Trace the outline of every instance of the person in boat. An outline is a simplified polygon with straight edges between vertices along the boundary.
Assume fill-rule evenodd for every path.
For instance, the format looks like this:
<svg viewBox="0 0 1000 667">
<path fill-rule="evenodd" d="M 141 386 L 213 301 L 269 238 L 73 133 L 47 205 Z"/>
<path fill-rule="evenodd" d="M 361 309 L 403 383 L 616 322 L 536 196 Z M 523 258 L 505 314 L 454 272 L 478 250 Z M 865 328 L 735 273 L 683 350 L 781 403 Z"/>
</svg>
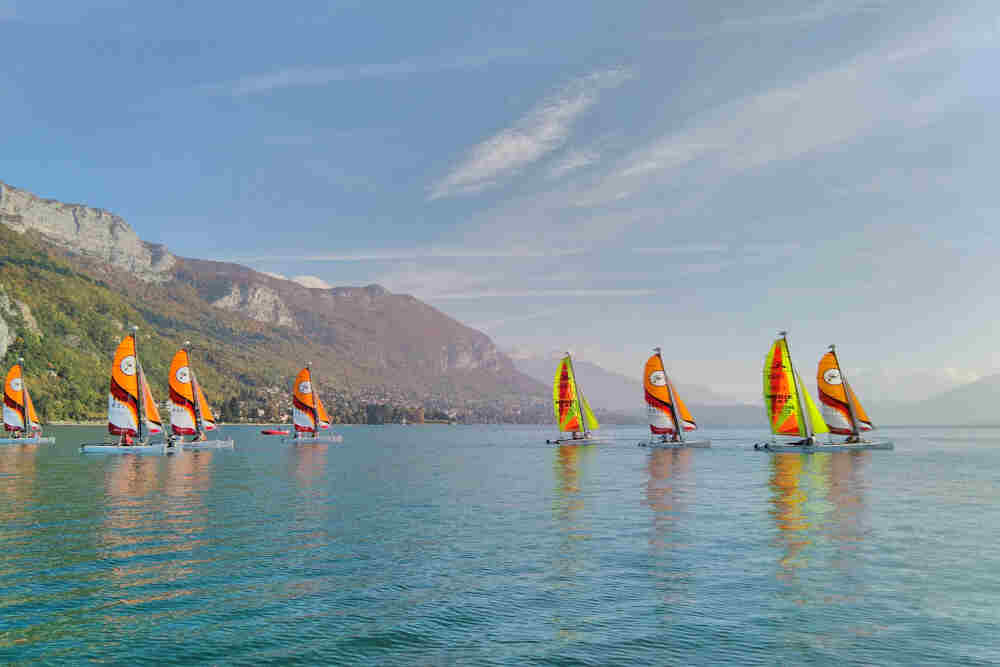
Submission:
<svg viewBox="0 0 1000 667">
<path fill-rule="evenodd" d="M 123 432 L 118 443 L 119 446 L 129 446 L 134 444 L 134 441 L 131 435 L 127 432 Z"/>
<path fill-rule="evenodd" d="M 861 440 L 859 434 L 853 434 L 848 436 L 844 443 L 853 444 L 860 443 Z"/>
</svg>

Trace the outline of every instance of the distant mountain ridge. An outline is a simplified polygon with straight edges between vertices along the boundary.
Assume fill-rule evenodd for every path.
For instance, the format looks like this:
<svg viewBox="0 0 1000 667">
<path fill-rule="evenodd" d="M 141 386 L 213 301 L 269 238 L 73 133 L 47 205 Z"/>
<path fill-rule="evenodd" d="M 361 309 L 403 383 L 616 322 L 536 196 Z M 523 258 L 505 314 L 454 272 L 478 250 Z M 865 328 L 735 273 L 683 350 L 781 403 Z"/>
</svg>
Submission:
<svg viewBox="0 0 1000 667">
<path fill-rule="evenodd" d="M 880 424 L 891 425 L 1000 425 L 1000 413 L 997 408 L 1000 403 L 1000 374 L 994 374 L 938 394 L 928 399 L 910 403 L 873 403 L 868 411 L 876 426 Z"/>
<path fill-rule="evenodd" d="M 20 303 L 38 316 L 43 331 L 52 331 L 56 318 L 62 322 L 57 329 L 72 329 L 94 313 L 76 311 L 67 319 L 52 312 L 54 291 L 46 296 L 33 292 L 17 270 L 37 271 L 54 285 L 61 276 L 82 276 L 83 280 L 72 280 L 73 289 L 89 290 L 94 281 L 122 297 L 122 313 L 130 306 L 147 325 L 185 337 L 203 332 L 217 349 L 256 339 L 261 369 L 244 376 L 255 385 L 263 383 L 269 367 L 285 371 L 311 360 L 327 381 L 323 385 L 379 402 L 391 393 L 394 399 L 415 405 L 430 402 L 439 407 L 461 404 L 480 411 L 482 419 L 527 419 L 529 414 L 541 416 L 548 389 L 520 372 L 486 335 L 470 328 L 411 296 L 392 294 L 380 286 L 316 288 L 259 272 L 237 264 L 176 256 L 163 246 L 144 242 L 123 219 L 103 209 L 45 199 L 0 182 L 0 218 L 7 242 L 0 252 L 0 267 L 6 262 L 8 280 L 0 284 L 0 293 L 6 301 L 0 304 L 0 357 L 4 354 L 26 322 Z M 112 297 L 95 292 L 94 299 L 103 303 Z M 217 335 L 222 331 L 238 332 L 229 339 Z M 62 310 L 74 310 L 60 300 Z"/>
</svg>

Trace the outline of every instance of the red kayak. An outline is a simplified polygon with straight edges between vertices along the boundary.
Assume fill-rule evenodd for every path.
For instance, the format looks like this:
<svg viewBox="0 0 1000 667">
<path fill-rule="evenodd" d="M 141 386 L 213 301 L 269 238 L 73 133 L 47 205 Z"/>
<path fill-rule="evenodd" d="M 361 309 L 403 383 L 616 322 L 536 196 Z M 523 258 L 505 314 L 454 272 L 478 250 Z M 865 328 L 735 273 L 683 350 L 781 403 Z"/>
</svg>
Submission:
<svg viewBox="0 0 1000 667">
<path fill-rule="evenodd" d="M 267 435 L 289 435 L 290 431 L 286 430 L 274 429 L 263 429 L 260 433 Z"/>
</svg>

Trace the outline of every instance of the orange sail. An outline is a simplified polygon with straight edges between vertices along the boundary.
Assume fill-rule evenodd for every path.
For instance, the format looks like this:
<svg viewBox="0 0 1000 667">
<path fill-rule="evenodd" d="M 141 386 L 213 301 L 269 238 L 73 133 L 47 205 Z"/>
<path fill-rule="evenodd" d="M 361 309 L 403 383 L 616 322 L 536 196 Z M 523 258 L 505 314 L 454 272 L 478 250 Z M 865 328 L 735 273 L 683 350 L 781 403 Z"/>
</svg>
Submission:
<svg viewBox="0 0 1000 667">
<path fill-rule="evenodd" d="M 139 398 L 138 368 L 135 353 L 134 337 L 130 333 L 122 341 L 116 351 L 111 370 L 111 378 L 109 394 L 109 416 L 108 429 L 111 434 L 136 436 L 139 431 L 139 416 L 138 412 Z"/>
<path fill-rule="evenodd" d="M 315 402 L 310 368 L 307 366 L 300 371 L 294 380 L 293 393 L 293 421 L 296 431 L 300 432 L 315 433 L 317 428 L 316 419 L 317 407 Z"/>
<path fill-rule="evenodd" d="M 800 406 L 786 340 L 782 337 L 775 341 L 766 357 L 763 372 L 763 390 L 768 417 L 772 431 L 776 435 L 803 436 L 807 435 L 800 413 Z"/>
<path fill-rule="evenodd" d="M 187 350 L 182 348 L 174 355 L 169 372 L 169 382 L 170 420 L 173 433 L 179 435 L 194 435 L 198 433 L 198 422 L 195 405 L 195 395 Z"/>
<path fill-rule="evenodd" d="M 155 434 L 162 432 L 162 421 L 155 401 L 152 394 L 140 363 L 139 368 L 139 377 L 143 392 L 143 400 L 142 405 L 148 433 Z"/>
<path fill-rule="evenodd" d="M 319 428 L 325 430 L 330 428 L 331 421 L 321 399 L 318 394 L 315 394 L 315 399 L 317 407 L 317 412 L 319 423 Z"/>
<path fill-rule="evenodd" d="M 192 372 L 192 378 L 195 389 L 195 393 L 197 398 L 197 402 L 202 424 L 202 428 L 206 431 L 211 431 L 217 428 L 216 420 L 200 385 Z"/>
<path fill-rule="evenodd" d="M 21 364 L 19 363 L 11 367 L 6 377 L 4 385 L 3 420 L 5 430 L 17 432 L 36 431 L 41 430 L 36 413 L 23 377 Z"/>
<path fill-rule="evenodd" d="M 576 432 L 585 430 L 581 426 L 581 418 L 576 384 L 569 355 L 567 354 L 559 363 L 554 380 L 553 395 L 554 411 L 560 431 L 569 432 Z"/>
<path fill-rule="evenodd" d="M 844 376 L 841 370 L 835 350 L 831 345 L 831 350 L 822 357 L 819 363 L 817 373 L 817 381 L 823 417 L 831 432 L 844 435 L 856 435 L 861 432 L 873 429 L 873 425 Z"/>
<path fill-rule="evenodd" d="M 677 432 L 674 415 L 675 411 L 684 431 L 693 431 L 696 427 L 696 423 L 667 376 L 658 347 L 656 352 L 647 360 L 644 371 L 644 390 L 651 433 L 655 435 L 671 435 Z"/>
</svg>

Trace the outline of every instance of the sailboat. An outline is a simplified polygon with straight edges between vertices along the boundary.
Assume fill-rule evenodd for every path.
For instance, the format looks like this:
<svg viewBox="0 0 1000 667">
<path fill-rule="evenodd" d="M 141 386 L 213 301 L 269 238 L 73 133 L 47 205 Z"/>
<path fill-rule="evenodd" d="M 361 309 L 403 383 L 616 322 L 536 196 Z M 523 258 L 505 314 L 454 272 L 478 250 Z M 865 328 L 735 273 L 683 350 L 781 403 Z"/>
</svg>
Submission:
<svg viewBox="0 0 1000 667">
<path fill-rule="evenodd" d="M 192 441 L 184 442 L 184 449 L 234 448 L 233 439 L 208 439 L 208 433 L 216 431 L 217 424 L 193 369 L 190 364 L 189 341 L 185 341 L 184 345 L 177 351 L 171 363 L 169 375 L 169 404 L 170 424 L 173 435 L 183 442 L 183 436 L 195 436 Z"/>
<path fill-rule="evenodd" d="M 291 442 L 297 444 L 328 443 L 335 443 L 344 441 L 340 434 L 323 434 L 319 432 L 329 430 L 331 426 L 331 421 L 319 395 L 311 370 L 311 366 L 307 364 L 298 374 L 294 380 L 293 393 L 293 421 L 295 433 L 291 438 L 282 438 L 283 442 Z"/>
<path fill-rule="evenodd" d="M 656 347 L 652 356 L 647 360 L 644 371 L 644 393 L 649 419 L 650 430 L 653 437 L 650 441 L 640 442 L 640 446 L 675 448 L 687 447 L 710 448 L 710 440 L 704 439 L 687 440 L 684 434 L 697 428 L 696 422 L 677 392 L 665 371 L 660 348 Z"/>
<path fill-rule="evenodd" d="M 19 358 L 18 363 L 11 367 L 6 377 L 4 385 L 3 420 L 5 431 L 14 435 L 14 437 L 0 438 L 0 444 L 54 444 L 54 437 L 41 437 L 42 428 L 40 424 L 26 383 L 23 376 L 24 358 Z"/>
<path fill-rule="evenodd" d="M 861 404 L 841 368 L 835 345 L 830 345 L 829 350 L 819 361 L 817 372 L 817 384 L 823 417 L 831 433 L 847 436 L 846 440 L 836 446 L 857 449 L 892 449 L 892 443 L 888 441 L 869 441 L 862 439 L 861 433 L 874 430 L 874 426 Z"/>
<path fill-rule="evenodd" d="M 545 441 L 550 444 L 565 445 L 593 444 L 598 441 L 591 437 L 591 431 L 599 428 L 599 424 L 577 383 L 570 355 L 568 351 L 560 361 L 554 378 L 553 393 L 554 414 L 560 431 L 571 433 L 571 438 L 560 438 Z"/>
<path fill-rule="evenodd" d="M 857 449 L 872 448 L 867 446 L 821 443 L 815 438 L 817 434 L 830 433 L 828 427 L 792 362 L 787 339 L 787 332 L 781 330 L 766 357 L 763 372 L 763 393 L 767 415 L 774 438 L 769 442 L 754 445 L 755 449 L 790 452 L 841 451 L 847 449 Z"/>
<path fill-rule="evenodd" d="M 143 453 L 160 454 L 174 451 L 180 448 L 169 442 L 149 442 L 149 436 L 162 433 L 162 425 L 159 412 L 139 360 L 136 339 L 137 327 L 133 326 L 132 331 L 121 342 L 116 351 L 112 365 L 108 405 L 108 430 L 111 435 L 120 436 L 116 442 L 86 443 L 81 445 L 81 453 Z"/>
</svg>

